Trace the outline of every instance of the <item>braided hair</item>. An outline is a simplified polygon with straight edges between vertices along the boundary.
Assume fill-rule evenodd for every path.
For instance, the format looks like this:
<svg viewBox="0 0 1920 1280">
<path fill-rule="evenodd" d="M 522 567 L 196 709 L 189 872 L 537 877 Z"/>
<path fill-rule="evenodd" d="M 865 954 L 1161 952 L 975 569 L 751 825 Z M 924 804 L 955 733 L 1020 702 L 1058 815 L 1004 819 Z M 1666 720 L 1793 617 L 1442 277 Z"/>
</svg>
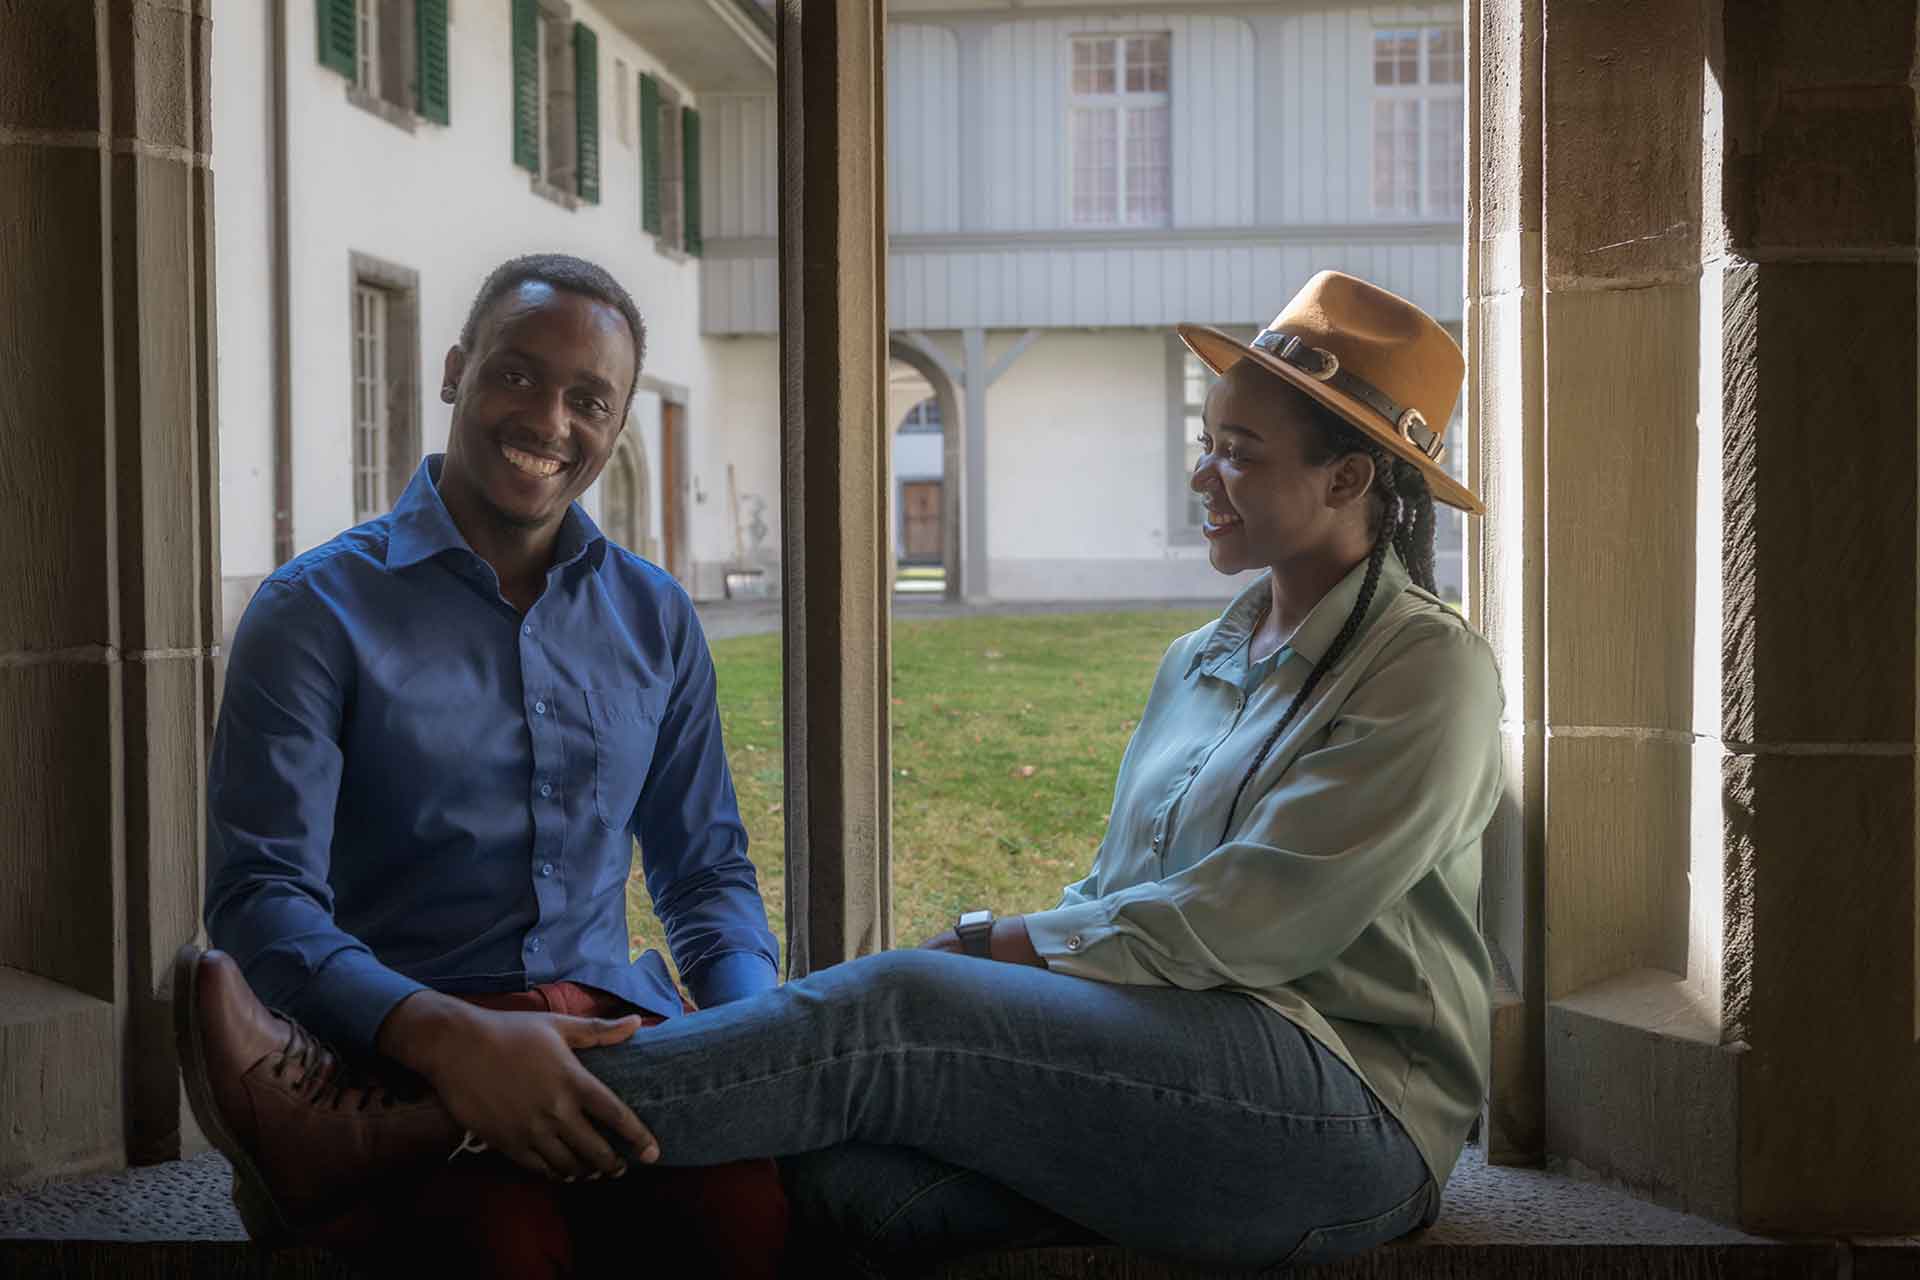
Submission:
<svg viewBox="0 0 1920 1280">
<path fill-rule="evenodd" d="M 1310 425 L 1303 446 L 1305 460 L 1316 466 L 1353 453 L 1368 455 L 1375 467 L 1370 518 L 1374 539 L 1361 589 L 1343 625 L 1263 743 L 1237 787 L 1218 842 L 1224 845 L 1232 830 L 1235 813 L 1247 789 L 1271 751 L 1326 674 L 1336 664 L 1358 634 L 1372 603 L 1389 546 L 1399 554 L 1413 582 L 1431 593 L 1435 588 L 1435 516 L 1431 491 L 1420 469 L 1380 446 L 1315 399 L 1301 395 Z"/>
</svg>

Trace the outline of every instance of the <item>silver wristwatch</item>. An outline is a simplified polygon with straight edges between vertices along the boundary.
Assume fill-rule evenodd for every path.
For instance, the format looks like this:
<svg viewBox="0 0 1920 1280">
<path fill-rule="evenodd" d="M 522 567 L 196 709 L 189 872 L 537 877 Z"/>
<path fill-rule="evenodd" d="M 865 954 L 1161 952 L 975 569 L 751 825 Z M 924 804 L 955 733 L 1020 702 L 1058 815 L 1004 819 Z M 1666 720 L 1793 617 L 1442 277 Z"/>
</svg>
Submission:
<svg viewBox="0 0 1920 1280">
<path fill-rule="evenodd" d="M 955 928 L 965 954 L 980 958 L 991 958 L 991 935 L 995 916 L 991 910 L 981 909 L 965 912 L 959 916 Z"/>
</svg>

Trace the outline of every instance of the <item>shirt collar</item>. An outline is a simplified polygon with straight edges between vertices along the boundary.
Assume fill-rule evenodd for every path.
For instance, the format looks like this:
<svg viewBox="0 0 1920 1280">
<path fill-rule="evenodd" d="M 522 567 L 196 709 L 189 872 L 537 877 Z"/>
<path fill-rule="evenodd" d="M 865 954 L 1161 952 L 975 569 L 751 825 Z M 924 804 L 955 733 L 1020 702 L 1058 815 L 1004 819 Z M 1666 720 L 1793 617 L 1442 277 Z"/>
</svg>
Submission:
<svg viewBox="0 0 1920 1280">
<path fill-rule="evenodd" d="M 474 554 L 447 510 L 436 486 L 445 454 L 432 454 L 423 459 L 393 510 L 386 565 L 392 571 L 417 564 L 452 548 Z M 577 502 L 570 504 L 556 540 L 554 567 L 562 567 L 585 556 L 596 570 L 604 562 L 606 538 Z"/>
<path fill-rule="evenodd" d="M 1200 668 L 1211 676 L 1246 644 L 1272 599 L 1270 570 L 1244 589 L 1228 607 L 1217 624 L 1213 636 L 1191 659 L 1187 675 Z M 1368 564 L 1363 560 L 1318 601 L 1282 649 L 1316 664 L 1324 657 L 1346 620 L 1364 584 Z M 1369 613 L 1376 617 L 1385 603 L 1398 596 L 1409 582 L 1409 575 L 1396 551 L 1389 545 Z"/>
</svg>

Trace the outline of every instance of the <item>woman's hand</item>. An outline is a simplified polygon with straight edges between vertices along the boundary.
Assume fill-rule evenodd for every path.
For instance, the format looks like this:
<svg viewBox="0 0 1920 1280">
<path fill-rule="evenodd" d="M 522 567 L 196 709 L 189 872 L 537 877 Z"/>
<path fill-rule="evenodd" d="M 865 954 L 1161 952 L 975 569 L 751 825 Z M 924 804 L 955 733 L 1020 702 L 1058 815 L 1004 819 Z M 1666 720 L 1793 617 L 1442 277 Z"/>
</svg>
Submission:
<svg viewBox="0 0 1920 1280">
<path fill-rule="evenodd" d="M 951 928 L 924 941 L 919 948 L 957 955 L 965 955 L 964 949 L 956 931 Z"/>
<path fill-rule="evenodd" d="M 640 1018 L 600 1019 L 541 1013 L 486 1011 L 433 992 L 419 992 L 398 1005 L 381 1028 L 378 1049 L 424 1076 L 457 1122 L 490 1147 L 529 1169 L 559 1180 L 624 1173 L 626 1160 L 601 1134 L 601 1127 L 619 1136 L 643 1163 L 658 1159 L 658 1143 L 631 1110 L 577 1061 L 576 1050 L 625 1042 L 642 1027 Z"/>
<path fill-rule="evenodd" d="M 1023 916 L 995 918 L 989 942 L 989 958 L 996 961 L 1045 968 L 1047 964 L 1034 947 Z M 956 931 L 949 929 L 927 940 L 920 948 L 958 955 L 966 955 Z"/>
</svg>

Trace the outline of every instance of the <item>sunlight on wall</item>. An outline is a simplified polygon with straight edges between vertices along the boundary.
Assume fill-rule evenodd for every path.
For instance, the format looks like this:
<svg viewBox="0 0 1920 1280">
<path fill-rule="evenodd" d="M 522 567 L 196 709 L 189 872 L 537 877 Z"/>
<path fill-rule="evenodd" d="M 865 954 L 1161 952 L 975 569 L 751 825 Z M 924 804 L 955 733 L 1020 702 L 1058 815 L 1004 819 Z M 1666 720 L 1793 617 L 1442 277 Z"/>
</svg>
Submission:
<svg viewBox="0 0 1920 1280">
<path fill-rule="evenodd" d="M 1725 809 L 1725 752 L 1723 738 L 1723 552 L 1724 548 L 1723 349 L 1723 278 L 1717 259 L 1724 257 L 1724 228 L 1715 212 L 1722 207 L 1720 173 L 1724 133 L 1723 96 L 1710 60 L 1703 69 L 1701 274 L 1699 298 L 1700 336 L 1695 575 L 1689 894 L 1688 985 L 1693 996 L 1718 1024 L 1723 1013 L 1727 835 Z"/>
<path fill-rule="evenodd" d="M 1725 911 L 1724 906 L 1726 842 L 1724 746 L 1722 736 L 1723 545 L 1722 288 L 1720 271 L 1709 267 L 1699 281 L 1701 339 L 1694 630 L 1689 892 L 1688 985 L 1694 998 L 1719 1022 L 1722 1007 Z"/>
</svg>

